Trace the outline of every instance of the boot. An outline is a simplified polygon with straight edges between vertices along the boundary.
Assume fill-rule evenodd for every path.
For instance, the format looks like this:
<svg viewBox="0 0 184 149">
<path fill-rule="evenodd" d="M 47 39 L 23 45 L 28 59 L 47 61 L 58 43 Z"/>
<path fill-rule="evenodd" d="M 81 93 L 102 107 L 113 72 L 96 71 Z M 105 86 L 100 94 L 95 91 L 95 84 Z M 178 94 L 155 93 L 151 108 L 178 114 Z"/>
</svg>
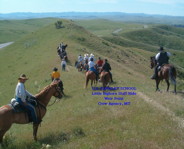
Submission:
<svg viewBox="0 0 184 149">
<path fill-rule="evenodd" d="M 158 66 L 156 66 L 154 72 L 154 73 L 151 78 L 151 79 L 155 79 L 159 76 L 157 76 L 158 72 Z"/>
</svg>

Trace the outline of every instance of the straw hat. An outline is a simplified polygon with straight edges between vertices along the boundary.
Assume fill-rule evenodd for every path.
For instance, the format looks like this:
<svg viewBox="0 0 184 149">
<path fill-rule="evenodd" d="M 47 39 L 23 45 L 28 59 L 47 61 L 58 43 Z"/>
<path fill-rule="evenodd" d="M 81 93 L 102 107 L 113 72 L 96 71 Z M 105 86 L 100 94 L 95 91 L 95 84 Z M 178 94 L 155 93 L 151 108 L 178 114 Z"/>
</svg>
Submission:
<svg viewBox="0 0 184 149">
<path fill-rule="evenodd" d="M 28 79 L 25 74 L 21 74 L 19 78 L 18 79 L 18 80 L 23 79 L 24 80 L 28 80 Z"/>
<path fill-rule="evenodd" d="M 91 57 L 95 56 L 91 53 L 90 56 Z"/>
</svg>

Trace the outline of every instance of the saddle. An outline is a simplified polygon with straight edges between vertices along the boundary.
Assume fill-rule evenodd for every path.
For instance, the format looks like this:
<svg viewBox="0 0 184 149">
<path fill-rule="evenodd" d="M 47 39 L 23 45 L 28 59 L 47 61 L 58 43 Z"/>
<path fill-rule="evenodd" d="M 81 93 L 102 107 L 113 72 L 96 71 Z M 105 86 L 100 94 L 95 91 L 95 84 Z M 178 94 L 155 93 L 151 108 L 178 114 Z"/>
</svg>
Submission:
<svg viewBox="0 0 184 149">
<path fill-rule="evenodd" d="M 161 70 L 164 66 L 165 65 L 168 63 L 163 63 L 160 67 L 159 65 L 157 69 L 159 73 L 160 70 L 161 72 Z"/>
<path fill-rule="evenodd" d="M 17 113 L 21 113 L 22 112 L 28 115 L 29 122 L 33 122 L 33 119 L 31 115 L 31 112 L 24 107 L 19 104 L 16 100 L 14 97 L 11 101 L 11 103 L 9 105 L 11 108 L 12 106 L 13 112 Z M 29 99 L 27 99 L 29 103 L 33 105 L 35 108 L 37 105 L 37 103 L 35 99 L 31 98 Z"/>
</svg>

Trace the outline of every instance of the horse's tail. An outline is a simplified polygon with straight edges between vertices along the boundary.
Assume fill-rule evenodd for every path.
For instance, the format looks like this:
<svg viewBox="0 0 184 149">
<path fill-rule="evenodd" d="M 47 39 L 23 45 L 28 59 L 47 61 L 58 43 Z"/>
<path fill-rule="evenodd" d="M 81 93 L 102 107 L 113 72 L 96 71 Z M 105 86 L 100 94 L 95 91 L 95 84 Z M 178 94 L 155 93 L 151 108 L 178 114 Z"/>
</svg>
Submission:
<svg viewBox="0 0 184 149">
<path fill-rule="evenodd" d="M 171 66 L 169 69 L 169 76 L 171 81 L 175 86 L 176 84 L 176 70 L 174 66 Z"/>
</svg>

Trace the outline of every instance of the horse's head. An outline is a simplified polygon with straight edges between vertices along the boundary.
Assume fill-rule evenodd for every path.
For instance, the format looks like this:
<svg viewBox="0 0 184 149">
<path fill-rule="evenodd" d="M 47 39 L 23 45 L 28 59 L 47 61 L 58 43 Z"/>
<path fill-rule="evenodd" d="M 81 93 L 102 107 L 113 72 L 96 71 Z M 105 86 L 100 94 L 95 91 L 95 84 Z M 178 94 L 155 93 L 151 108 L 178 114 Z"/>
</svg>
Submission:
<svg viewBox="0 0 184 149">
<path fill-rule="evenodd" d="M 55 80 L 53 83 L 54 88 L 55 86 L 55 91 L 53 95 L 54 96 L 57 98 L 61 99 L 64 94 L 63 91 L 64 90 L 62 81 L 60 80 Z"/>
<path fill-rule="evenodd" d="M 154 56 L 150 57 L 150 65 L 151 69 L 155 67 L 156 65 L 156 61 Z"/>
</svg>

